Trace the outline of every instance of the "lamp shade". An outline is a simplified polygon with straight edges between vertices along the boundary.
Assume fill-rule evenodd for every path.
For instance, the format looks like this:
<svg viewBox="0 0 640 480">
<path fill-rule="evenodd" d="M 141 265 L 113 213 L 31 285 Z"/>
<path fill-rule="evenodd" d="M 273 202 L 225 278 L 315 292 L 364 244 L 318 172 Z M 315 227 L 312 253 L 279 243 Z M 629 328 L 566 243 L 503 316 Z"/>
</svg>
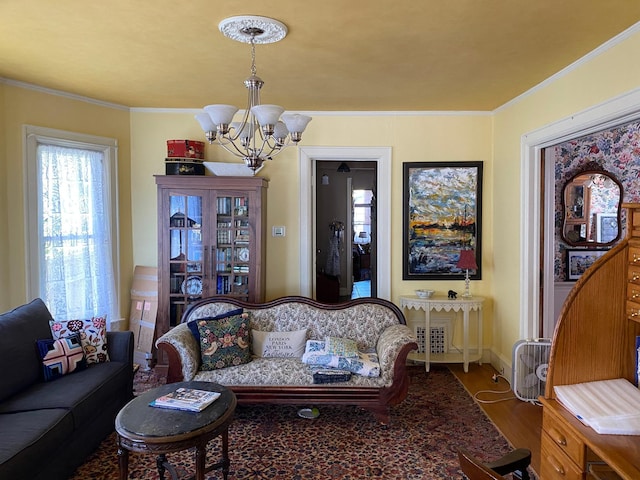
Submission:
<svg viewBox="0 0 640 480">
<path fill-rule="evenodd" d="M 256 105 L 251 108 L 251 111 L 255 116 L 258 122 L 261 126 L 268 125 L 274 125 L 279 121 L 280 115 L 284 112 L 284 108 L 276 105 Z"/>
<path fill-rule="evenodd" d="M 459 259 L 455 267 L 465 270 L 477 270 L 478 268 L 475 258 L 475 252 L 472 250 L 461 250 Z"/>
<path fill-rule="evenodd" d="M 206 113 L 200 113 L 195 115 L 195 117 L 198 121 L 204 132 L 214 131 L 216 130 L 216 126 L 211 119 L 211 117 Z"/>
<path fill-rule="evenodd" d="M 215 105 L 209 105 L 204 107 L 204 111 L 209 115 L 212 121 L 216 125 L 225 125 L 230 124 L 234 116 L 238 110 L 238 108 L 234 106 L 228 105 L 221 105 L 217 104 Z"/>
<path fill-rule="evenodd" d="M 305 130 L 307 125 L 311 120 L 312 118 L 308 116 L 299 114 L 283 114 L 281 117 L 287 128 L 291 133 L 301 133 Z"/>
</svg>

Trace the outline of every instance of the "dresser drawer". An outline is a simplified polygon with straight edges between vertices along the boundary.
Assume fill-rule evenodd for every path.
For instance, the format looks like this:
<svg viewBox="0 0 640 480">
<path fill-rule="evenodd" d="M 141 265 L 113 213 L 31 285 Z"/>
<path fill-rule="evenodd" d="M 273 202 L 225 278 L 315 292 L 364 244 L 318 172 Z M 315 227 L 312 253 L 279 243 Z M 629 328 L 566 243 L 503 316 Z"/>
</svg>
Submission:
<svg viewBox="0 0 640 480">
<path fill-rule="evenodd" d="M 571 459 L 559 445 L 556 440 L 552 439 L 550 435 L 543 431 L 541 445 L 541 467 L 540 478 L 543 480 L 583 480 L 583 469 L 575 464 Z"/>
<path fill-rule="evenodd" d="M 628 319 L 633 320 L 640 322 L 640 304 L 635 302 L 630 301 L 626 301 L 626 315 Z"/>
<path fill-rule="evenodd" d="M 628 261 L 630 265 L 636 265 L 640 267 L 640 247 L 636 246 L 630 246 L 628 252 Z"/>
<path fill-rule="evenodd" d="M 640 307 L 640 285 L 632 283 L 628 283 L 627 288 L 627 299 L 630 301 L 637 302 L 639 307 Z"/>
<path fill-rule="evenodd" d="M 628 283 L 631 284 L 640 285 L 640 265 L 629 265 L 627 277 L 628 277 Z"/>
<path fill-rule="evenodd" d="M 556 420 L 554 416 L 546 409 L 543 410 L 543 432 L 547 435 L 549 440 L 553 443 L 576 464 L 583 465 L 586 463 L 585 458 L 586 447 L 579 437 L 572 432 L 565 423 Z"/>
</svg>

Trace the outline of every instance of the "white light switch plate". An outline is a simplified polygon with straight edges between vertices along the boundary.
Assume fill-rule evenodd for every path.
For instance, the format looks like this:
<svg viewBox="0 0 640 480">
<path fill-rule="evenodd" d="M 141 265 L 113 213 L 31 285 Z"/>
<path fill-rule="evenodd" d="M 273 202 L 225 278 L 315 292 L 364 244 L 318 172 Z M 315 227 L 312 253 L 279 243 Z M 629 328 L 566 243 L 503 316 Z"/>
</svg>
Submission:
<svg viewBox="0 0 640 480">
<path fill-rule="evenodd" d="M 283 237 L 286 235 L 286 231 L 285 226 L 273 226 L 272 229 L 272 236 L 275 237 Z"/>
</svg>

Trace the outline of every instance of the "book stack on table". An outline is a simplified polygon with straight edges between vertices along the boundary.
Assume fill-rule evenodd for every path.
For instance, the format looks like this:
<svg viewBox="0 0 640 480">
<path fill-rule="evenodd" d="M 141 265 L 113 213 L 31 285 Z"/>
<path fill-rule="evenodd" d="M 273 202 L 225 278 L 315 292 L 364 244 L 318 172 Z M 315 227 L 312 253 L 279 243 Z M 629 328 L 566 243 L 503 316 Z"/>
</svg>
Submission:
<svg viewBox="0 0 640 480">
<path fill-rule="evenodd" d="M 217 392 L 187 388 L 179 388 L 172 392 L 161 396 L 152 401 L 149 405 L 153 407 L 199 412 L 203 410 L 217 399 L 221 394 Z"/>
</svg>

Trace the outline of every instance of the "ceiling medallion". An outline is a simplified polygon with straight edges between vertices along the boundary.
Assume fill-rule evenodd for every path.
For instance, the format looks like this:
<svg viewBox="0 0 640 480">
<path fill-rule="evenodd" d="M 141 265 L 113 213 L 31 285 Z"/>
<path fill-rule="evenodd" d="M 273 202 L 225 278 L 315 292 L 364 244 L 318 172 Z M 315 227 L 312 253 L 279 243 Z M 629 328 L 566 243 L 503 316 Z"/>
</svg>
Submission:
<svg viewBox="0 0 640 480">
<path fill-rule="evenodd" d="M 266 17 L 256 16 L 235 16 L 222 20 L 219 24 L 219 29 L 223 35 L 233 40 L 245 43 L 265 44 L 278 42 L 286 36 L 288 31 L 286 26 L 277 20 Z"/>
</svg>

